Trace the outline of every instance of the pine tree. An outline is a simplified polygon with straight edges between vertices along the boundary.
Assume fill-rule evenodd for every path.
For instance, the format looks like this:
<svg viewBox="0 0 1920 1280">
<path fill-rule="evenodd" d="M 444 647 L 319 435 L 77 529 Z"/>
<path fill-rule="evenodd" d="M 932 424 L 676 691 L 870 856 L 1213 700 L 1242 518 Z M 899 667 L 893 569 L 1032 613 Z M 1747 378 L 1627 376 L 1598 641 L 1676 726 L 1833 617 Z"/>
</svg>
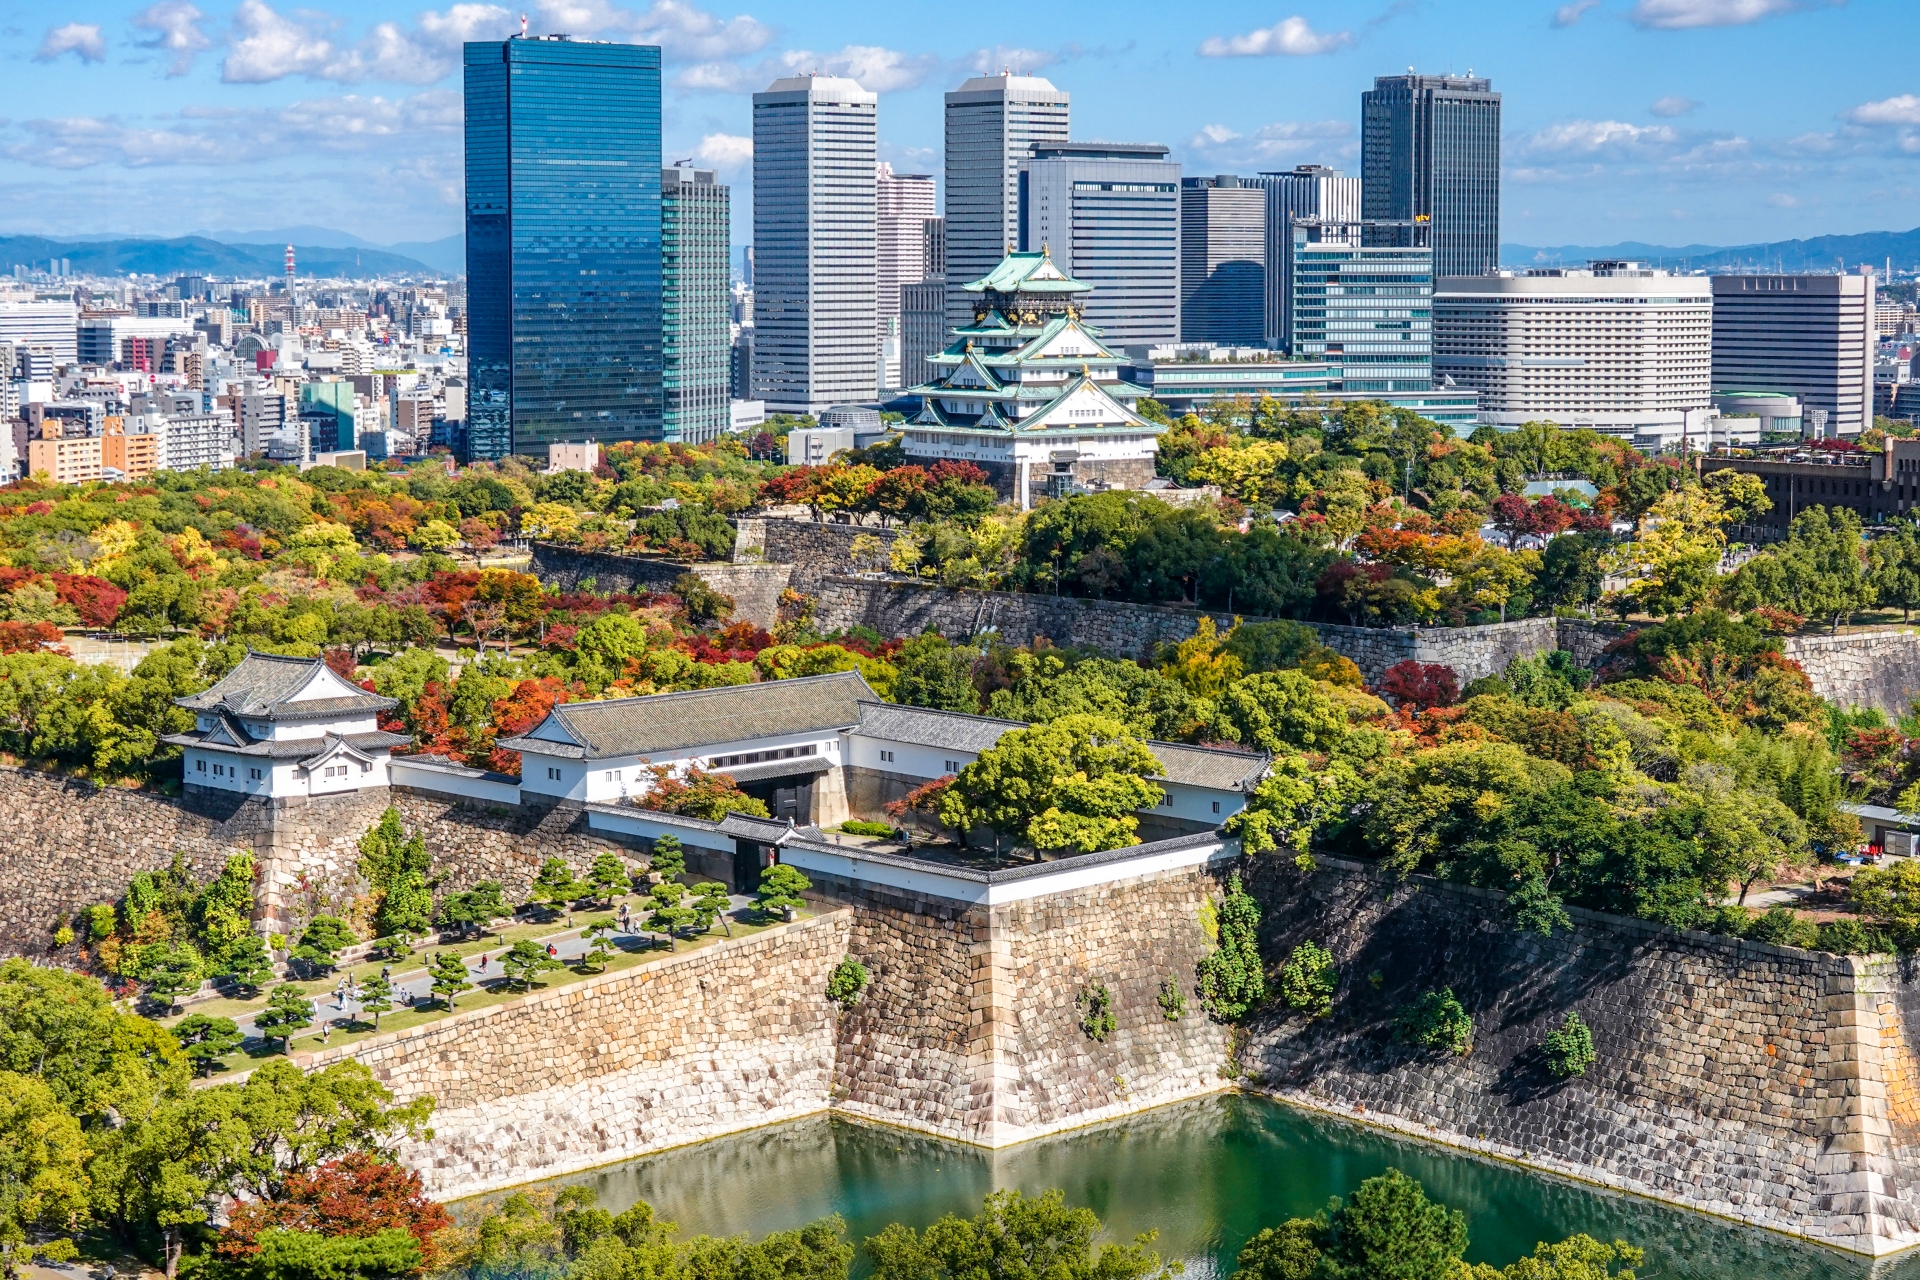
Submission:
<svg viewBox="0 0 1920 1280">
<path fill-rule="evenodd" d="M 454 954 L 443 952 L 437 954 L 429 968 L 432 994 L 444 1000 L 449 1011 L 455 1008 L 455 998 L 459 992 L 471 989 L 473 984 L 468 980 L 469 972 L 464 962 Z"/>
<path fill-rule="evenodd" d="M 290 1052 L 290 1043 L 293 1032 L 312 1024 L 312 1006 L 307 996 L 292 984 L 282 984 L 274 989 L 264 1010 L 255 1017 L 255 1027 L 263 1035 L 282 1039 L 283 1052 Z"/>
<path fill-rule="evenodd" d="M 251 998 L 273 978 L 273 972 L 265 941 L 258 934 L 250 934 L 234 942 L 227 950 L 217 976 L 227 978 L 243 998 Z"/>
<path fill-rule="evenodd" d="M 392 1008 L 393 987 L 389 979 L 379 976 L 374 976 L 362 981 L 360 988 L 359 1002 L 362 1012 L 373 1014 L 374 1028 L 378 1029 L 380 1015 Z"/>
<path fill-rule="evenodd" d="M 730 921 L 727 914 L 730 903 L 730 893 L 726 885 L 715 880 L 693 885 L 695 909 L 700 913 L 700 932 L 707 932 L 716 918 L 722 922 L 728 936 L 731 936 Z"/>
<path fill-rule="evenodd" d="M 682 843 L 678 837 L 669 834 L 656 838 L 650 856 L 651 869 L 662 877 L 663 881 L 670 882 L 685 874 L 686 867 Z"/>
<path fill-rule="evenodd" d="M 548 954 L 544 947 L 528 939 L 523 939 L 516 942 L 503 958 L 502 966 L 509 980 L 522 990 L 529 990 L 537 974 L 564 968 L 562 962 Z"/>
</svg>

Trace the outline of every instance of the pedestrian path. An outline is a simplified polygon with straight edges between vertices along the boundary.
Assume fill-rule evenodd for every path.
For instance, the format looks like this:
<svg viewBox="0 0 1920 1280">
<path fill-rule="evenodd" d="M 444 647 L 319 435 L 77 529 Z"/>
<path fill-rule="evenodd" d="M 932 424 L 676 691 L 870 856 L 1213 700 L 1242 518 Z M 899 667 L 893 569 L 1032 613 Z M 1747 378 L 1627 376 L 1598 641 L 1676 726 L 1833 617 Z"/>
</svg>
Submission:
<svg viewBox="0 0 1920 1280">
<path fill-rule="evenodd" d="M 333 991 L 312 998 L 313 1026 L 304 1030 L 301 1038 L 307 1038 L 329 1025 L 374 1020 L 363 1008 L 360 989 L 349 979 L 341 978 Z M 415 966 L 394 974 L 390 966 L 381 971 L 392 984 L 391 1013 L 436 1001 L 428 968 L 435 949 L 430 947 L 400 963 Z M 492 989 L 506 980 L 503 958 L 511 948 L 506 944 L 465 959 L 469 982 Z M 647 912 L 641 907 L 623 921 L 616 917 L 607 943 L 616 950 L 634 950 L 636 943 L 660 944 L 666 942 L 665 936 L 639 927 Z M 579 961 L 592 947 L 582 928 L 575 928 L 534 939 L 554 959 L 564 962 Z M 248 1040 L 257 1044 L 268 1039 L 255 1029 L 256 1012 L 235 1018 L 236 1025 Z M 734 920 L 751 902 L 747 896 L 731 895 L 727 915 Z"/>
</svg>

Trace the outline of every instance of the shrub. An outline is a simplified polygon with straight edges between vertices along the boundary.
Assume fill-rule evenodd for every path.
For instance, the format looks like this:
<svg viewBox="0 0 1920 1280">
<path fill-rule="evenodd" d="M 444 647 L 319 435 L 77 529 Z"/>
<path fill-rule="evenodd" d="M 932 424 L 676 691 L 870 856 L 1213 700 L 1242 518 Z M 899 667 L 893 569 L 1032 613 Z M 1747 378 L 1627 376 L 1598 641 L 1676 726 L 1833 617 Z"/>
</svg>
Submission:
<svg viewBox="0 0 1920 1280">
<path fill-rule="evenodd" d="M 869 973 L 865 966 L 850 956 L 846 956 L 838 965 L 830 976 L 826 991 L 828 998 L 849 1010 L 858 1000 L 869 980 Z"/>
<path fill-rule="evenodd" d="M 840 825 L 841 831 L 850 834 L 886 838 L 893 837 L 896 833 L 896 828 L 886 823 L 862 820 L 849 820 Z"/>
<path fill-rule="evenodd" d="M 1170 1021 L 1177 1020 L 1184 1016 L 1187 1005 L 1187 1000 L 1173 975 L 1169 974 L 1162 982 L 1156 1001 L 1165 1018 Z"/>
<path fill-rule="evenodd" d="M 1781 905 L 1773 907 L 1750 922 L 1744 931 L 1744 936 L 1752 940 L 1769 944 L 1812 949 L 1819 941 L 1819 928 L 1813 921 L 1801 919 L 1791 908 Z"/>
<path fill-rule="evenodd" d="M 1415 1000 L 1401 1007 L 1395 1016 L 1395 1040 L 1422 1048 L 1458 1055 L 1470 1053 L 1472 1042 L 1472 1020 L 1449 987 L 1425 992 Z"/>
<path fill-rule="evenodd" d="M 1582 1075 L 1592 1066 L 1596 1058 L 1591 1030 L 1575 1011 L 1569 1011 L 1559 1029 L 1548 1033 L 1543 1043 L 1543 1048 L 1549 1069 L 1554 1075 L 1565 1078 Z"/>
<path fill-rule="evenodd" d="M 1287 1006 L 1294 1011 L 1307 1013 L 1309 1018 L 1323 1017 L 1331 1011 L 1333 994 L 1336 984 L 1333 959 L 1330 952 L 1310 941 L 1294 948 L 1280 969 L 1280 994 Z"/>
<path fill-rule="evenodd" d="M 1845 917 L 1823 923 L 1818 928 L 1816 946 L 1819 950 L 1841 954 L 1871 954 L 1888 952 L 1893 949 L 1891 942 L 1882 931 L 1868 928 L 1856 918 Z"/>
<path fill-rule="evenodd" d="M 1101 1043 L 1107 1040 L 1117 1028 L 1117 1022 L 1113 1012 L 1113 1000 L 1110 992 L 1104 985 L 1094 984 L 1082 991 L 1076 1000 L 1076 1006 L 1082 1013 L 1079 1028 L 1091 1039 Z"/>
</svg>

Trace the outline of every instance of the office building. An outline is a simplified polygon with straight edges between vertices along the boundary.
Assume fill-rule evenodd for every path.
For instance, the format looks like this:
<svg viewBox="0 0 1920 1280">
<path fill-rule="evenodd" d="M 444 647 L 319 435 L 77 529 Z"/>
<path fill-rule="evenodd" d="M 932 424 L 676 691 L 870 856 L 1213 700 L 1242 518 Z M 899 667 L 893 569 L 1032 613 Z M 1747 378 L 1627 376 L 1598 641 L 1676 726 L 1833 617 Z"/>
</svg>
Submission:
<svg viewBox="0 0 1920 1280">
<path fill-rule="evenodd" d="M 939 373 L 931 383 L 913 389 L 923 405 L 902 431 L 902 451 L 923 465 L 949 460 L 969 461 L 988 473 L 1000 493 L 1028 507 L 1036 493 L 1055 497 L 1095 488 L 1143 489 L 1154 477 L 1160 425 L 1142 418 L 1134 408 L 1143 392 L 1120 376 L 1126 357 L 1083 321 L 1092 286 L 1069 277 L 1045 250 L 1010 253 L 989 276 L 963 286 L 975 300 L 974 318 L 955 331 L 953 344 L 930 361 Z"/>
<path fill-rule="evenodd" d="M 943 279 L 936 278 L 902 288 L 900 327 L 902 381 L 905 386 L 916 386 L 933 381 L 939 372 L 930 362 L 931 357 L 945 350 L 949 340 L 946 305 L 946 285 Z"/>
<path fill-rule="evenodd" d="M 1872 275 L 1822 275 L 1722 276 L 1712 278 L 1711 377 L 1713 391 L 1780 391 L 1801 401 L 1809 434 L 1852 437 L 1872 424 L 1875 289 Z"/>
<path fill-rule="evenodd" d="M 1452 428 L 1457 436 L 1467 436 L 1478 426 L 1478 395 L 1468 389 L 1440 388 L 1416 391 L 1339 391 L 1332 369 L 1325 361 L 1296 359 L 1271 349 L 1184 343 L 1175 345 L 1134 349 L 1121 376 L 1163 405 L 1173 417 L 1202 412 L 1214 403 L 1245 399 L 1255 404 L 1268 398 L 1289 409 L 1333 409 L 1349 402 L 1367 400 L 1410 411 Z"/>
<path fill-rule="evenodd" d="M 472 458 L 493 458 L 515 451 L 543 457 L 553 441 L 655 439 L 662 431 L 660 132 L 660 50 L 656 47 L 580 41 L 553 35 L 465 45 L 465 167 L 470 405 L 468 448 Z"/>
<path fill-rule="evenodd" d="M 752 373 L 755 332 L 754 325 L 740 325 L 733 336 L 729 354 L 729 382 L 731 399 L 738 402 L 752 398 Z"/>
<path fill-rule="evenodd" d="M 1330 390 L 1364 393 L 1425 392 L 1433 387 L 1432 258 L 1423 227 L 1403 224 L 1344 223 L 1294 217 L 1290 224 L 1292 242 L 1287 267 L 1289 277 L 1282 320 L 1288 354 L 1295 358 L 1324 361 L 1330 369 Z"/>
<path fill-rule="evenodd" d="M 356 449 L 358 442 L 358 420 L 356 412 L 354 386 L 350 381 L 332 380 L 300 384 L 300 418 L 305 422 L 313 453 Z"/>
<path fill-rule="evenodd" d="M 1300 165 L 1289 171 L 1261 173 L 1257 179 L 1266 194 L 1265 235 L 1265 287 L 1263 331 L 1266 346 L 1283 351 L 1288 343 L 1284 323 L 1286 290 L 1291 276 L 1287 268 L 1292 248 L 1291 221 L 1296 218 L 1315 220 L 1328 224 L 1357 224 L 1362 218 L 1362 186 L 1360 178 L 1320 165 Z"/>
<path fill-rule="evenodd" d="M 902 288 L 920 283 L 927 277 L 927 223 L 936 220 L 935 182 L 931 175 L 895 175 L 888 163 L 880 162 L 876 171 L 877 336 L 882 354 L 879 387 L 884 390 L 898 389 L 902 385 Z"/>
<path fill-rule="evenodd" d="M 1037 146 L 1019 171 L 1024 251 L 1048 251 L 1059 270 L 1090 287 L 1084 319 L 1114 348 L 1176 342 L 1180 331 L 1180 167 L 1161 144 L 1066 143 Z M 949 257 L 954 251 L 949 227 Z"/>
<path fill-rule="evenodd" d="M 133 367 L 143 367 L 137 362 L 144 360 L 147 372 L 157 371 L 160 352 L 164 351 L 170 338 L 193 333 L 193 321 L 178 317 L 152 317 L 125 315 L 82 315 L 77 322 L 75 354 L 81 364 L 105 366 L 121 363 Z"/>
<path fill-rule="evenodd" d="M 1182 341 L 1258 346 L 1264 336 L 1265 254 L 1267 193 L 1255 180 L 1223 175 L 1183 178 L 1180 193 L 1180 293 Z"/>
<path fill-rule="evenodd" d="M 1811 506 L 1852 509 L 1867 526 L 1920 513 L 1920 439 L 1888 436 L 1879 449 L 1844 452 L 1812 449 L 1772 450 L 1747 458 L 1707 458 L 1701 463 L 1705 472 L 1728 469 L 1760 478 L 1773 505 L 1755 521 L 1784 532 L 1800 512 Z"/>
<path fill-rule="evenodd" d="M 1430 224 L 1436 277 L 1472 276 L 1496 272 L 1499 264 L 1500 137 L 1501 99 L 1485 78 L 1410 75 L 1377 77 L 1373 89 L 1362 94 L 1362 138 L 1363 216 L 1368 221 Z"/>
<path fill-rule="evenodd" d="M 727 430 L 729 420 L 730 308 L 730 188 L 716 183 L 714 171 L 686 167 L 661 170 L 663 439 L 691 443 L 709 443 Z"/>
<path fill-rule="evenodd" d="M 55 363 L 71 364 L 76 360 L 78 310 L 71 300 L 46 300 L 13 297 L 0 299 L 0 341 L 7 341 L 17 348 L 44 348 Z"/>
<path fill-rule="evenodd" d="M 770 411 L 810 414 L 836 403 L 873 400 L 877 389 L 876 96 L 848 78 L 817 76 L 784 77 L 753 97 L 754 161 L 754 398 L 765 400 Z"/>
<path fill-rule="evenodd" d="M 948 325 L 957 326 L 971 322 L 974 300 L 963 284 L 986 277 L 1021 241 L 1019 169 L 1037 144 L 1065 144 L 1069 139 L 1070 96 L 1042 77 L 1003 74 L 975 76 L 945 96 L 945 276 L 948 281 Z"/>
<path fill-rule="evenodd" d="M 923 222 L 922 231 L 923 258 L 922 267 L 922 280 L 940 279 L 944 281 L 946 273 L 945 219 L 940 217 L 930 217 Z"/>
<path fill-rule="evenodd" d="M 1481 421 L 1507 429 L 1538 419 L 1571 428 L 1589 428 L 1656 449 L 1678 441 L 1693 415 L 1709 409 L 1714 300 L 1708 277 L 1671 275 L 1632 261 L 1595 261 L 1586 269 L 1553 268 L 1441 280 L 1433 299 L 1434 375 L 1481 393 Z"/>
</svg>

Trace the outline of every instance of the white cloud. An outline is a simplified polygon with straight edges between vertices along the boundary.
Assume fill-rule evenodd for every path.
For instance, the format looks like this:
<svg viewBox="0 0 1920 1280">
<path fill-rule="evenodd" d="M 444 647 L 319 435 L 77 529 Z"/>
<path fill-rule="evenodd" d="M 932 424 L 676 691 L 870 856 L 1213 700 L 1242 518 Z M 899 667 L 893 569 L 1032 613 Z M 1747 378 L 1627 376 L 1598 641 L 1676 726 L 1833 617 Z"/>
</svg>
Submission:
<svg viewBox="0 0 1920 1280">
<path fill-rule="evenodd" d="M 1920 125 L 1920 95 L 1904 94 L 1873 102 L 1861 104 L 1843 113 L 1843 118 L 1854 124 L 1870 126 L 1905 125 Z"/>
<path fill-rule="evenodd" d="M 1223 163 L 1282 163 L 1292 161 L 1322 161 L 1344 155 L 1351 149 L 1351 125 L 1339 120 L 1270 123 L 1246 135 L 1221 124 L 1206 124 L 1187 140 L 1187 148 L 1200 158 Z"/>
<path fill-rule="evenodd" d="M 878 46 L 849 45 L 832 54 L 801 50 L 785 51 L 750 68 L 727 62 L 709 62 L 686 68 L 674 77 L 674 86 L 691 91 L 750 93 L 764 90 L 769 83 L 782 77 L 812 72 L 852 78 L 868 91 L 882 93 L 917 87 L 944 64 L 933 55 L 912 55 Z"/>
<path fill-rule="evenodd" d="M 702 137 L 694 152 L 696 159 L 717 169 L 736 169 L 750 164 L 753 156 L 753 141 L 750 137 L 713 132 Z"/>
<path fill-rule="evenodd" d="M 101 27 L 94 24 L 68 23 L 49 29 L 34 56 L 38 61 L 50 61 L 68 53 L 73 53 L 83 62 L 103 62 L 107 53 Z"/>
<path fill-rule="evenodd" d="M 161 50 L 171 54 L 166 75 L 175 78 L 190 71 L 198 54 L 211 46 L 212 42 L 200 26 L 207 16 L 186 0 L 160 0 L 131 17 L 132 26 L 152 33 L 151 37 L 137 42 L 143 47 Z"/>
<path fill-rule="evenodd" d="M 1765 18 L 1804 7 L 1800 0 L 1638 0 L 1629 16 L 1634 24 L 1644 28 L 1668 30 L 1747 25 Z"/>
<path fill-rule="evenodd" d="M 993 46 L 978 50 L 963 61 L 967 69 L 975 74 L 997 74 L 1004 69 L 1017 74 L 1033 74 L 1059 61 L 1061 55 L 1054 52 L 1015 46 Z"/>
<path fill-rule="evenodd" d="M 1801 203 L 1799 199 L 1786 193 L 1775 193 L 1767 197 L 1767 203 L 1775 207 L 1786 209 L 1798 208 Z"/>
<path fill-rule="evenodd" d="M 1573 0 L 1557 8 L 1551 25 L 1560 28 L 1571 26 L 1578 22 L 1584 14 L 1599 4 L 1602 0 Z"/>
<path fill-rule="evenodd" d="M 280 109 L 190 108 L 163 126 L 133 126 L 113 116 L 46 118 L 21 122 L 20 137 L 5 147 L 8 157 L 35 166 L 70 170 L 105 165 L 138 168 L 190 165 L 245 165 L 298 152 L 361 153 L 390 144 L 415 152 L 417 139 L 458 132 L 463 115 L 459 93 L 438 89 L 398 99 L 352 95 L 301 101 Z"/>
<path fill-rule="evenodd" d="M 579 35 L 618 35 L 635 43 L 659 44 L 669 56 L 703 59 L 729 58 L 756 52 L 772 41 L 774 31 L 747 14 L 724 19 L 677 0 L 657 0 L 644 12 L 636 12 L 602 0 L 541 0 L 535 11 L 544 30 Z"/>
<path fill-rule="evenodd" d="M 1666 125 L 1640 126 L 1625 122 L 1576 120 L 1550 126 L 1525 139 L 1521 148 L 1524 153 L 1537 156 L 1568 155 L 1589 155 L 1604 151 L 1644 150 L 1650 147 L 1677 144 L 1681 139 L 1674 129 Z"/>
<path fill-rule="evenodd" d="M 1304 18 L 1292 15 L 1269 28 L 1259 29 L 1245 34 L 1226 37 L 1209 37 L 1199 46 L 1199 54 L 1208 57 L 1252 56 L 1309 56 L 1330 53 L 1353 44 L 1355 39 L 1350 31 L 1316 33 Z"/>
<path fill-rule="evenodd" d="M 1665 118 L 1674 118 L 1690 113 L 1702 105 L 1699 101 L 1679 95 L 1668 95 L 1658 99 L 1651 104 L 1649 109 L 1652 114 Z"/>
<path fill-rule="evenodd" d="M 243 0 L 234 17 L 235 37 L 223 63 L 222 78 L 231 83 L 260 83 L 296 75 L 348 84 L 371 80 L 417 84 L 431 84 L 458 70 L 464 41 L 506 37 L 515 27 L 512 14 L 504 7 L 483 3 L 457 3 L 443 12 L 421 12 L 412 31 L 392 22 L 376 23 L 354 47 L 337 46 L 330 38 L 327 16 L 302 9 L 294 19 L 282 16 L 261 0 Z"/>
<path fill-rule="evenodd" d="M 264 83 L 294 74 L 321 75 L 336 56 L 333 44 L 315 27 L 283 18 L 260 0 L 242 0 L 234 13 L 234 37 L 222 67 L 222 79 L 229 83 Z"/>
</svg>

